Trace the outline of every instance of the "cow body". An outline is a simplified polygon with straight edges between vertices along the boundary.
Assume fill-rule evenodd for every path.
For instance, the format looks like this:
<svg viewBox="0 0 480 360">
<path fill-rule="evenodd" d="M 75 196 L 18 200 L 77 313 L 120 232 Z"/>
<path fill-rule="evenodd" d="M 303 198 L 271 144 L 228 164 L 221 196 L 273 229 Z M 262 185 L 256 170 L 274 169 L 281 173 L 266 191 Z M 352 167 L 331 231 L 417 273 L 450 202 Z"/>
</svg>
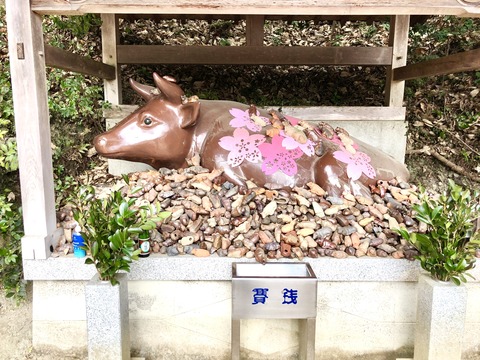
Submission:
<svg viewBox="0 0 480 360">
<path fill-rule="evenodd" d="M 358 151 L 367 154 L 376 173 L 373 179 L 362 174 L 358 179 L 352 179 L 347 173 L 348 164 L 338 160 L 335 155 L 339 150 L 339 143 L 327 138 L 321 138 L 321 154 L 310 156 L 301 156 L 296 159 L 296 170 L 294 174 L 288 174 L 279 170 L 268 176 L 262 166 L 262 162 L 253 162 L 246 160 L 232 167 L 229 161 L 229 151 L 220 145 L 222 138 L 231 137 L 233 133 L 231 109 L 249 110 L 249 105 L 229 101 L 185 99 L 183 92 L 171 79 L 161 77 L 154 73 L 156 88 L 143 85 L 131 81 L 133 88 L 148 102 L 107 132 L 96 137 L 94 143 L 99 154 L 107 157 L 147 163 L 155 168 L 165 167 L 178 169 L 187 166 L 187 159 L 196 154 L 200 155 L 203 166 L 209 169 L 223 169 L 225 177 L 232 182 L 241 185 L 251 178 L 259 187 L 269 183 L 284 188 L 301 186 L 314 181 L 330 194 L 339 196 L 345 191 L 358 195 L 370 195 L 369 185 L 375 185 L 378 179 L 387 180 L 397 177 L 407 180 L 408 172 L 403 164 L 373 147 L 355 140 Z M 268 117 L 268 113 L 260 111 L 260 116 Z"/>
</svg>

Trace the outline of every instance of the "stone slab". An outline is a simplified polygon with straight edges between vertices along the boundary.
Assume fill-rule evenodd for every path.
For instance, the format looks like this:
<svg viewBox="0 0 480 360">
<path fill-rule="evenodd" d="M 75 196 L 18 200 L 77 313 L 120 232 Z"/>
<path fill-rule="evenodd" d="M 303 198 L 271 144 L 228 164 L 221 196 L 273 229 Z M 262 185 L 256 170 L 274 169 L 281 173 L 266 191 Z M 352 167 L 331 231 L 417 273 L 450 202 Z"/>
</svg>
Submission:
<svg viewBox="0 0 480 360">
<path fill-rule="evenodd" d="M 129 280 L 162 280 L 166 281 L 187 280 L 231 280 L 232 276 L 231 269 L 233 262 L 252 262 L 256 260 L 243 258 L 238 259 L 214 256 L 203 258 L 198 258 L 192 255 L 186 255 L 171 257 L 164 255 L 154 254 L 146 258 L 141 259 L 131 264 L 131 271 L 128 275 Z M 388 258 L 352 257 L 345 259 L 337 259 L 325 257 L 316 259 L 303 259 L 311 265 L 319 281 L 416 281 L 421 270 L 418 262 Z M 77 259 L 70 255 L 56 258 L 51 258 L 44 260 L 27 260 L 23 261 L 25 279 L 30 280 L 89 280 L 96 273 L 93 266 L 84 264 L 84 259 Z M 480 280 L 480 268 L 475 268 L 471 273 Z M 299 260 L 285 259 L 281 262 L 297 262 Z"/>
<path fill-rule="evenodd" d="M 350 135 L 368 144 L 372 145 L 388 154 L 401 163 L 405 163 L 406 141 L 406 133 L 407 129 L 406 122 L 402 120 L 402 121 L 346 121 L 330 121 L 329 124 L 334 128 L 339 127 L 347 129 Z"/>
<path fill-rule="evenodd" d="M 35 299 L 32 308 L 32 317 L 33 321 L 86 321 L 85 306 L 85 300 L 84 293 L 85 281 L 63 281 L 37 281 L 33 282 L 33 292 Z"/>
<path fill-rule="evenodd" d="M 467 307 L 467 302 L 468 292 L 466 286 L 457 286 L 452 283 L 441 282 L 433 279 L 427 275 L 423 275 L 419 278 L 418 289 L 417 315 L 415 334 L 414 360 L 460 360 L 462 357 L 463 340 Z"/>
<path fill-rule="evenodd" d="M 120 284 L 113 286 L 107 281 L 99 281 L 97 275 L 85 285 L 85 301 L 87 325 L 88 347 L 89 359 L 100 360 L 130 360 L 130 335 L 128 301 L 128 282 L 125 274 L 120 274 L 116 276 Z"/>
</svg>

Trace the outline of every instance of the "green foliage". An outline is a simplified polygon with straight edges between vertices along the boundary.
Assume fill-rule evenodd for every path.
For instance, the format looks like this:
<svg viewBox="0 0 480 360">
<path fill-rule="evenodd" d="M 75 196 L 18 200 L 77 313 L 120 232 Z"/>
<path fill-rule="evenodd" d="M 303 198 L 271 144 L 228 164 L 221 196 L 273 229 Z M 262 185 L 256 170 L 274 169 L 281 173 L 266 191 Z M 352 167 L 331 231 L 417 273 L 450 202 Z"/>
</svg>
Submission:
<svg viewBox="0 0 480 360">
<path fill-rule="evenodd" d="M 93 134 L 100 131 L 99 126 L 101 117 L 103 92 L 100 82 L 92 81 L 82 75 L 65 72 L 53 68 L 49 73 L 48 79 L 49 91 L 49 105 L 53 146 L 52 151 L 52 156 L 54 163 L 54 174 L 59 178 L 64 177 L 65 173 L 75 176 L 85 169 L 86 162 L 82 158 L 91 146 Z"/>
<path fill-rule="evenodd" d="M 82 235 L 85 241 L 84 249 L 90 254 L 84 263 L 89 264 L 94 264 L 101 280 L 110 281 L 112 285 L 117 285 L 116 274 L 121 271 L 129 272 L 132 261 L 137 260 L 140 250 L 135 250 L 134 237 L 142 232 L 156 228 L 158 222 L 170 215 L 170 212 L 160 212 L 152 206 L 135 206 L 135 199 L 124 198 L 120 191 L 114 191 L 105 198 L 101 199 L 96 197 L 92 187 L 85 187 L 80 189 L 77 208 L 74 212 L 74 218 L 82 228 Z"/>
<path fill-rule="evenodd" d="M 16 171 L 18 168 L 18 160 L 16 148 L 16 142 L 13 138 L 9 138 L 5 140 L 0 139 L 0 168 L 6 169 L 6 172 Z"/>
<path fill-rule="evenodd" d="M 471 35 L 475 33 L 475 28 L 478 28 L 479 23 L 478 19 L 456 17 L 454 16 L 444 16 L 439 21 L 435 21 L 434 25 L 429 21 L 418 23 L 413 26 L 410 32 L 410 46 L 413 50 L 419 48 L 430 47 L 438 55 L 445 55 L 451 53 L 472 49 L 476 46 L 477 40 Z M 420 58 L 429 58 L 423 55 L 419 55 Z M 413 54 L 415 58 L 415 51 Z"/>
<path fill-rule="evenodd" d="M 76 118 L 81 121 L 86 117 L 96 115 L 94 109 L 102 97 L 102 89 L 99 83 L 93 83 L 80 74 L 71 73 L 56 69 L 53 69 L 49 72 L 48 83 L 50 89 L 49 108 L 55 118 L 63 121 Z"/>
<path fill-rule="evenodd" d="M 12 93 L 10 78 L 10 68 L 8 58 L 6 57 L 1 59 L 0 64 L 0 150 L 0 177 L 3 178 L 2 182 L 6 181 L 6 173 L 12 172 L 18 170 L 18 161 L 16 147 L 15 134 L 13 124 L 14 115 Z M 5 17 L 5 9 L 0 6 L 0 28 L 6 28 Z M 7 41 L 6 32 L 0 32 L 0 48 L 7 48 Z"/>
<path fill-rule="evenodd" d="M 397 230 L 400 234 L 417 248 L 420 254 L 418 258 L 423 269 L 429 272 L 433 278 L 443 281 L 452 281 L 459 286 L 461 282 L 466 282 L 466 276 L 472 276 L 466 272 L 475 266 L 474 250 L 480 246 L 480 229 L 475 229 L 474 221 L 480 216 L 479 192 L 475 191 L 472 193 L 455 184 L 452 180 L 449 179 L 448 190 L 437 198 L 430 197 L 424 191 L 421 195 L 421 202 L 412 207 L 416 212 L 416 219 L 428 225 L 428 233 L 409 233 L 404 229 Z"/>
<path fill-rule="evenodd" d="M 93 134 L 103 131 L 102 112 L 103 88 L 101 79 L 96 78 L 52 68 L 47 68 L 47 83 L 49 95 L 48 99 L 49 105 L 52 145 L 52 154 L 55 180 L 58 200 L 57 205 L 64 205 L 62 189 L 74 189 L 74 187 L 64 186 L 66 176 L 78 177 L 92 162 L 85 160 L 85 155 L 92 145 Z M 44 18 L 43 24 L 46 42 L 51 45 L 56 46 L 77 54 L 95 59 L 100 59 L 99 44 L 101 19 L 96 15 L 90 14 L 83 16 L 48 16 Z"/>
<path fill-rule="evenodd" d="M 11 297 L 19 301 L 25 298 L 26 294 L 25 284 L 27 283 L 23 280 L 23 273 L 21 253 L 21 238 L 23 234 L 21 210 L 14 205 L 11 193 L 7 195 L 3 194 L 0 195 L 0 278 L 1 286 L 5 292 L 7 297 Z"/>
<path fill-rule="evenodd" d="M 101 25 L 101 19 L 98 15 L 94 14 L 87 14 L 83 16 L 72 16 L 68 17 L 64 16 L 52 16 L 51 18 L 53 23 L 58 29 L 63 30 L 67 30 L 71 32 L 74 36 L 81 37 L 86 36 L 93 28 Z"/>
<path fill-rule="evenodd" d="M 78 190 L 79 184 L 74 177 L 67 175 L 63 176 L 56 176 L 54 180 L 55 192 L 56 195 L 55 198 L 57 208 L 60 208 L 62 205 L 74 202 L 76 198 L 76 194 Z"/>
<path fill-rule="evenodd" d="M 463 113 L 458 116 L 456 120 L 457 120 L 457 127 L 461 130 L 465 130 L 471 127 L 480 123 L 480 114 L 476 114 L 472 112 L 466 112 L 468 113 Z"/>
</svg>

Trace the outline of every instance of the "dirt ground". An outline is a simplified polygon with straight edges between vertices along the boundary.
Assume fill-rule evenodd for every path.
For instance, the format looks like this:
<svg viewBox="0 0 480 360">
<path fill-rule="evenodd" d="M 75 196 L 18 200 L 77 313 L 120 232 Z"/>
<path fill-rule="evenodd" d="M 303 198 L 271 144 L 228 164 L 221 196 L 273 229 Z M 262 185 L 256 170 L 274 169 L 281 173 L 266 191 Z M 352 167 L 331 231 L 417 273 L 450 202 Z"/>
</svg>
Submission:
<svg viewBox="0 0 480 360">
<path fill-rule="evenodd" d="M 28 286 L 28 297 L 26 301 L 18 305 L 13 300 L 5 298 L 3 291 L 0 294 L 0 359 L 5 360 L 35 359 L 32 346 L 32 291 L 31 286 Z"/>
<path fill-rule="evenodd" d="M 25 301 L 19 304 L 10 299 L 6 299 L 2 290 L 0 294 L 0 360 L 24 360 L 28 359 L 39 360 L 83 360 L 83 357 L 65 353 L 59 354 L 48 353 L 33 349 L 32 340 L 32 285 L 30 281 L 27 287 L 27 297 Z"/>
</svg>

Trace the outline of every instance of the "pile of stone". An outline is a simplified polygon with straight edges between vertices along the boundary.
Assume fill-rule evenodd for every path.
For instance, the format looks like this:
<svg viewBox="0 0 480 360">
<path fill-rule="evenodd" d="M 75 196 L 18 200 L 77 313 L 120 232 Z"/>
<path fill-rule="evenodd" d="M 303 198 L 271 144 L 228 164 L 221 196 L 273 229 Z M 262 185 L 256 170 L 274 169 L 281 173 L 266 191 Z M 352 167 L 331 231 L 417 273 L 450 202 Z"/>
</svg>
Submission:
<svg viewBox="0 0 480 360">
<path fill-rule="evenodd" d="M 297 258 L 327 256 L 338 258 L 372 256 L 413 259 L 418 253 L 415 248 L 399 237 L 395 230 L 402 226 L 413 231 L 427 231 L 411 217 L 411 204 L 418 200 L 416 188 L 407 183 L 394 180 L 387 183 L 381 182 L 373 188 L 371 196 L 354 196 L 345 192 L 341 197 L 329 196 L 321 187 L 313 182 L 302 188 L 296 187 L 290 191 L 275 188 L 273 183 L 261 188 L 249 180 L 243 188 L 224 180 L 221 171 L 210 171 L 198 165 L 180 170 L 163 169 L 131 175 L 129 185 L 124 187 L 123 192 L 129 197 L 138 197 L 139 202 L 158 203 L 162 209 L 171 212 L 171 217 L 150 234 L 152 252 L 170 255 L 192 254 L 198 256 L 209 256 L 215 253 L 219 256 L 255 258 L 259 263 L 271 258 Z"/>
<path fill-rule="evenodd" d="M 276 188 L 273 183 L 260 188 L 249 180 L 243 188 L 224 180 L 221 171 L 210 171 L 200 166 L 191 166 L 185 169 L 176 170 L 166 169 L 130 174 L 129 185 L 124 185 L 122 191 L 125 196 L 137 198 L 137 204 L 154 204 L 163 210 L 171 212 L 171 216 L 159 225 L 158 229 L 151 231 L 151 252 L 173 256 L 187 254 L 198 256 L 242 257 L 253 258 L 264 263 L 267 259 L 317 257 L 328 256 L 338 258 L 370 256 L 413 259 L 418 253 L 416 249 L 400 237 L 394 230 L 402 226 L 412 231 L 426 232 L 424 225 L 412 219 L 411 204 L 418 200 L 416 187 L 396 180 L 381 182 L 372 189 L 371 196 L 354 196 L 345 192 L 341 197 L 330 196 L 316 183 L 309 183 L 304 188 L 296 187 L 290 191 Z M 55 250 L 66 253 L 70 252 L 69 229 L 74 225 L 69 209 L 64 209 L 57 214 L 66 232 L 65 240 Z"/>
</svg>

